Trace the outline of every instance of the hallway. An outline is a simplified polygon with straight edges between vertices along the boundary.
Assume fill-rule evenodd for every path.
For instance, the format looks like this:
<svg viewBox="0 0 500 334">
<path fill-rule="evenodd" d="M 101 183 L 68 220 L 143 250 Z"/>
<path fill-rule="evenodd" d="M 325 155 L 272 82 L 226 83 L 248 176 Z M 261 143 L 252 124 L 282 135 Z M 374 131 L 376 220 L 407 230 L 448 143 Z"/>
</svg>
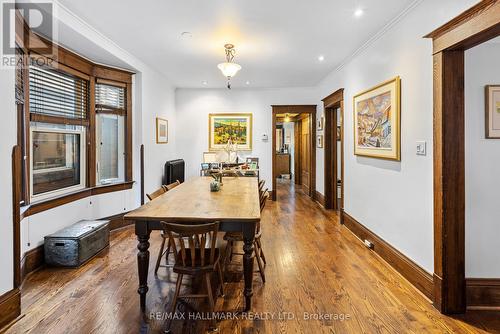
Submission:
<svg viewBox="0 0 500 334">
<path fill-rule="evenodd" d="M 457 333 L 493 333 L 500 328 L 498 313 L 474 312 L 455 318 L 444 316 L 434 309 L 430 302 L 389 266 L 369 250 L 344 227 L 340 226 L 335 212 L 324 210 L 300 191 L 278 182 L 278 202 L 269 201 L 263 214 L 263 246 L 268 262 L 266 269 L 266 285 L 262 284 L 259 275 L 254 274 L 254 299 L 253 320 L 224 320 L 219 325 L 220 333 Z M 112 233 L 110 249 L 78 269 L 64 269 L 44 268 L 26 278 L 22 291 L 22 318 L 9 329 L 6 333 L 158 333 L 163 321 L 152 321 L 151 328 L 143 323 L 143 329 L 137 328 L 140 321 L 136 275 L 136 240 L 132 226 Z M 165 296 L 171 296 L 175 280 L 164 268 L 160 270 L 159 277 L 155 279 L 151 260 L 149 282 L 148 311 L 162 313 Z M 243 306 L 242 283 L 232 279 L 226 286 L 226 299 L 219 298 L 216 309 L 237 310 Z M 207 326 L 205 321 L 175 321 L 173 333 L 200 333 L 200 326 Z M 156 255 L 161 239 L 156 232 L 151 238 L 152 259 Z M 322 319 L 304 319 L 308 317 L 318 317 Z M 241 319 L 246 315 L 238 314 Z"/>
</svg>

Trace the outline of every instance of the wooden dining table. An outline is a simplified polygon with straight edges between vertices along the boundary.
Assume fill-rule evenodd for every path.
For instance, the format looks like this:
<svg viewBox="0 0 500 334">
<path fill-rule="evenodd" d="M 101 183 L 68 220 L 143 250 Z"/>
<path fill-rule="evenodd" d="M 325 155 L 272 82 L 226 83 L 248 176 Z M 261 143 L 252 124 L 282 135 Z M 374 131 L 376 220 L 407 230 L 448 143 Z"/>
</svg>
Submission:
<svg viewBox="0 0 500 334">
<path fill-rule="evenodd" d="M 244 241 L 243 251 L 245 311 L 249 311 L 251 307 L 254 258 L 253 257 L 253 243 L 255 235 L 256 224 L 260 221 L 260 209 L 258 187 L 258 180 L 254 177 L 223 177 L 223 184 L 218 192 L 210 192 L 210 182 L 214 179 L 210 177 L 194 177 L 125 215 L 124 219 L 135 221 L 135 231 L 138 241 L 138 255 L 137 253 L 140 303 L 141 311 L 146 312 L 146 297 L 148 290 L 148 276 L 150 255 L 149 248 L 149 241 L 151 230 L 162 230 L 161 221 L 182 224 L 196 224 L 219 221 L 219 230 L 226 232 L 242 232 Z"/>
</svg>

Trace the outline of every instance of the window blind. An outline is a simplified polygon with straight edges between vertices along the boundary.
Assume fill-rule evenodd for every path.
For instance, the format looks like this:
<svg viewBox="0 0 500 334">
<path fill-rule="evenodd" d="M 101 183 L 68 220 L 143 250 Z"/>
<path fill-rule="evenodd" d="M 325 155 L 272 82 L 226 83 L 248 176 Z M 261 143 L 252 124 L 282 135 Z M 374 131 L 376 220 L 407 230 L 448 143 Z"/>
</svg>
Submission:
<svg viewBox="0 0 500 334">
<path fill-rule="evenodd" d="M 44 68 L 32 65 L 29 69 L 29 105 L 30 113 L 68 118 L 85 119 L 87 116 L 89 93 L 89 86 L 88 81 L 50 68 Z"/>
<path fill-rule="evenodd" d="M 24 102 L 24 71 L 23 56 L 23 52 L 18 48 L 16 48 L 16 68 L 15 73 L 16 71 L 15 93 L 16 103 L 23 104 Z"/>
<path fill-rule="evenodd" d="M 123 114 L 125 111 L 125 88 L 101 83 L 97 83 L 95 88 L 96 94 L 95 102 L 96 104 L 96 112 L 107 113 L 116 113 Z"/>
</svg>

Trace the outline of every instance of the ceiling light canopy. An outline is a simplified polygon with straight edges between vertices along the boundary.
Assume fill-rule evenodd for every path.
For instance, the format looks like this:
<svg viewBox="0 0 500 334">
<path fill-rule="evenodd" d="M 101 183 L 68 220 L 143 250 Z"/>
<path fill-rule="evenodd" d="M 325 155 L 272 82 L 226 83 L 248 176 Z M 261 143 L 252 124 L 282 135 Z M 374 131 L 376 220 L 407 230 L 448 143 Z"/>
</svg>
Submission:
<svg viewBox="0 0 500 334">
<path fill-rule="evenodd" d="M 355 10 L 354 15 L 356 17 L 361 17 L 364 13 L 363 9 L 359 8 Z"/>
<path fill-rule="evenodd" d="M 225 47 L 226 58 L 226 62 L 218 64 L 218 67 L 221 71 L 228 81 L 227 86 L 228 89 L 231 89 L 231 85 L 230 82 L 231 78 L 235 76 L 237 73 L 242 67 L 238 64 L 233 61 L 236 52 L 233 44 L 227 44 L 223 47 Z"/>
</svg>

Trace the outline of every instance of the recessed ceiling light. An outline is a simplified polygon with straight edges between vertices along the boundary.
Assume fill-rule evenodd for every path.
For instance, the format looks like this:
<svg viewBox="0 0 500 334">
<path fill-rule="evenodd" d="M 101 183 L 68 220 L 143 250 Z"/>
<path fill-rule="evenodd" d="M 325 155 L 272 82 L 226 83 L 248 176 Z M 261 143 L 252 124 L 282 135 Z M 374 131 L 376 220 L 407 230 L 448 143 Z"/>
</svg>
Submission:
<svg viewBox="0 0 500 334">
<path fill-rule="evenodd" d="M 201 82 L 203 85 L 207 85 L 208 83 L 208 81 L 204 80 Z"/>
<path fill-rule="evenodd" d="M 354 15 L 356 17 L 361 17 L 364 13 L 363 9 L 359 8 L 355 10 Z"/>
<path fill-rule="evenodd" d="M 181 38 L 186 39 L 188 39 L 192 37 L 192 33 L 188 31 L 185 31 L 181 33 Z"/>
<path fill-rule="evenodd" d="M 245 81 L 246 85 L 250 85 L 250 81 L 246 81 L 246 83 Z"/>
<path fill-rule="evenodd" d="M 324 62 L 325 57 L 323 55 L 319 55 L 321 56 L 318 56 L 318 61 L 322 62 L 323 60 Z"/>
</svg>

